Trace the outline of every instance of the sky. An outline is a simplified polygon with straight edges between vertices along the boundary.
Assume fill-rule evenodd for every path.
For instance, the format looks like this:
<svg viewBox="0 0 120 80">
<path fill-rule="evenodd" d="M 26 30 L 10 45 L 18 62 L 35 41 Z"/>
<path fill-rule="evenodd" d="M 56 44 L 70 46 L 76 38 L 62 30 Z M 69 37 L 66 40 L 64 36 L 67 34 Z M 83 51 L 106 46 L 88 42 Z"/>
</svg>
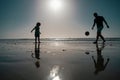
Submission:
<svg viewBox="0 0 120 80">
<path fill-rule="evenodd" d="M 34 38 L 34 32 L 32 33 L 30 32 L 35 26 L 37 22 L 41 22 L 40 30 L 42 34 L 41 33 L 41 38 L 94 38 L 96 35 L 96 26 L 93 31 L 91 29 L 94 19 L 93 13 L 96 12 L 101 16 L 105 16 L 104 17 L 110 27 L 109 30 L 106 26 L 105 24 L 104 29 L 102 32 L 103 36 L 108 37 L 120 37 L 120 26 L 119 28 L 120 22 L 120 15 L 119 17 L 120 11 L 120 0 L 0 0 L 0 39 L 4 39 L 9 38 L 9 39 L 16 38 Z M 85 32 L 89 30 L 90 34 L 89 36 L 85 36 Z"/>
</svg>

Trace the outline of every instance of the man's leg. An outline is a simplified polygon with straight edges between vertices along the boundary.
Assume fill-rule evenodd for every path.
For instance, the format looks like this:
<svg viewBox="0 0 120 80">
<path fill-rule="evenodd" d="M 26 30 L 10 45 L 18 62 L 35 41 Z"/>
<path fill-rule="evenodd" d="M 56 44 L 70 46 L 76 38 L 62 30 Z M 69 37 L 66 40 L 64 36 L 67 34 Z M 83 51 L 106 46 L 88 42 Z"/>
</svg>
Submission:
<svg viewBox="0 0 120 80">
<path fill-rule="evenodd" d="M 95 45 L 98 41 L 99 37 L 99 33 L 97 31 L 96 40 L 96 41 L 92 43 L 95 43 Z"/>
<path fill-rule="evenodd" d="M 105 41 L 105 40 L 101 33 L 103 28 L 101 28 L 100 32 L 100 36 L 103 41 L 104 43 Z"/>
<path fill-rule="evenodd" d="M 96 42 L 98 42 L 98 41 L 100 34 L 101 33 L 97 32 Z"/>
<path fill-rule="evenodd" d="M 105 41 L 105 40 L 103 36 L 101 35 L 100 36 L 102 39 L 104 43 Z"/>
</svg>

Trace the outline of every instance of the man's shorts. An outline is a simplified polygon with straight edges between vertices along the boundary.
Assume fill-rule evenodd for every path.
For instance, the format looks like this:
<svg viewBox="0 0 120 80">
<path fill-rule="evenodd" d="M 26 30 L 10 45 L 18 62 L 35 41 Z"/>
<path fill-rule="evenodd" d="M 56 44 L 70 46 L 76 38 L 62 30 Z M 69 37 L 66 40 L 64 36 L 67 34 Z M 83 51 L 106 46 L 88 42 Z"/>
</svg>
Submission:
<svg viewBox="0 0 120 80">
<path fill-rule="evenodd" d="M 102 27 L 97 27 L 97 33 L 101 33 L 102 29 L 104 28 Z"/>
</svg>

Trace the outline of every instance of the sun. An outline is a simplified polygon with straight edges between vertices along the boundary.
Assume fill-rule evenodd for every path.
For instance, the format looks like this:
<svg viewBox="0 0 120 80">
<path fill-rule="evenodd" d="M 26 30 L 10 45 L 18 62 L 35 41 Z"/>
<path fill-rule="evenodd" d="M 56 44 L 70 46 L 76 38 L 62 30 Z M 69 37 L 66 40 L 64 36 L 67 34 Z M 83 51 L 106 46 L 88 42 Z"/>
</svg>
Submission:
<svg viewBox="0 0 120 80">
<path fill-rule="evenodd" d="M 61 11 L 59 10 L 63 9 L 63 4 L 62 0 L 50 0 L 49 4 L 49 8 L 54 11 Z"/>
</svg>

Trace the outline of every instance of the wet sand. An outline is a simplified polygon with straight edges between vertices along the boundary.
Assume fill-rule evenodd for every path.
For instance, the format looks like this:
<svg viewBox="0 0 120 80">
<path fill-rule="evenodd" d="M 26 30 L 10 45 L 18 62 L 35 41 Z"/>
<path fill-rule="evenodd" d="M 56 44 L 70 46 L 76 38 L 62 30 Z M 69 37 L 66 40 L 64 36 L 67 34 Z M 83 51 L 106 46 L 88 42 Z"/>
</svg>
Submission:
<svg viewBox="0 0 120 80">
<path fill-rule="evenodd" d="M 113 80 L 118 79 L 120 78 L 119 73 L 120 75 L 120 41 L 110 41 L 106 42 L 106 44 L 99 43 L 98 45 L 94 44 L 92 44 L 92 41 L 43 41 L 39 44 L 36 44 L 32 42 L 34 41 L 20 40 L 15 41 L 11 40 L 12 41 L 6 40 L 8 41 L 0 41 L 0 80 Z"/>
</svg>

